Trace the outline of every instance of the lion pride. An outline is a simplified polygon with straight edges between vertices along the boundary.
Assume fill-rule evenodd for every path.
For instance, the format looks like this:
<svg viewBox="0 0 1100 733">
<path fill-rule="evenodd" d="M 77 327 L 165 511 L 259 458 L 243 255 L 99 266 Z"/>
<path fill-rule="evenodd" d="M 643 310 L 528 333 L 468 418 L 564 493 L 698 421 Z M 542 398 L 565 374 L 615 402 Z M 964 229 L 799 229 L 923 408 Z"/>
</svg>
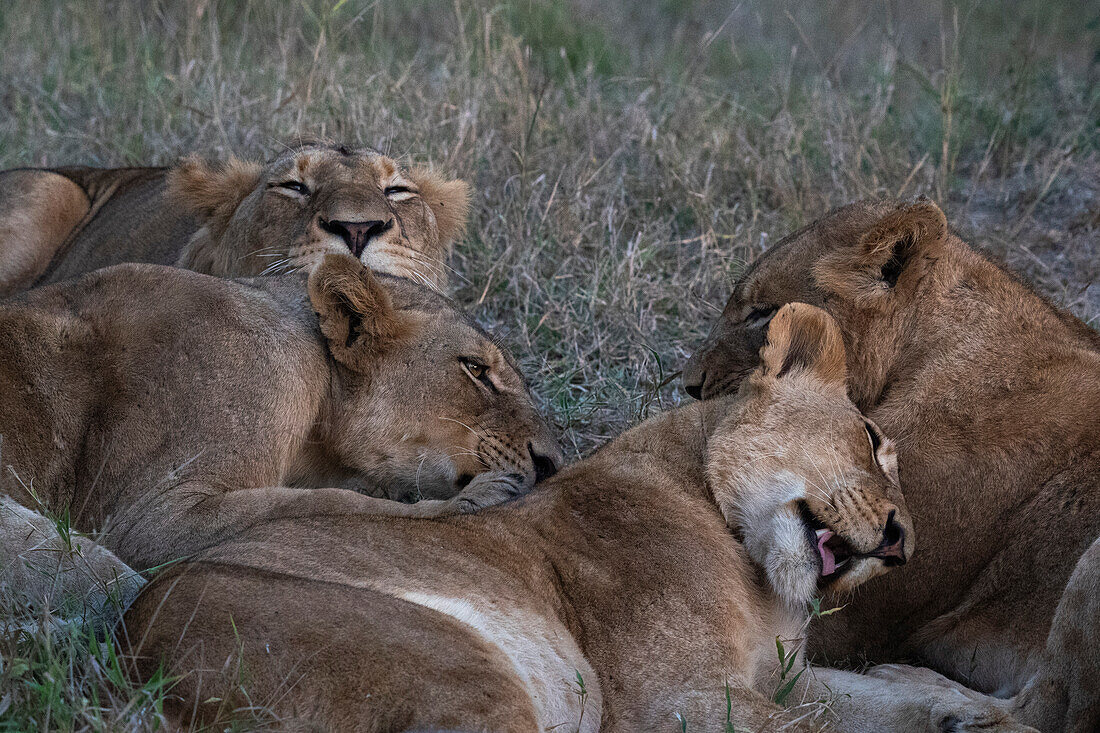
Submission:
<svg viewBox="0 0 1100 733">
<path fill-rule="evenodd" d="M 912 557 L 915 536 L 898 487 L 893 446 L 846 398 L 842 339 L 828 316 L 817 308 L 796 303 L 781 310 L 771 324 L 759 367 L 738 396 L 693 405 L 649 420 L 519 498 L 473 515 L 425 521 L 332 515 L 258 524 L 157 577 L 127 614 L 125 630 L 140 669 L 148 675 L 163 661 L 183 676 L 172 692 L 171 713 L 178 723 L 210 725 L 225 711 L 266 708 L 275 727 L 298 730 L 397 731 L 641 731 L 818 730 L 823 708 L 798 702 L 827 697 L 833 725 L 847 731 L 1021 731 L 996 700 L 960 692 L 944 680 L 907 684 L 827 669 L 808 670 L 790 684 L 777 673 L 777 638 L 790 644 L 792 671 L 812 597 L 837 598 Z M 785 709 L 773 702 L 777 688 L 796 685 Z"/>
<path fill-rule="evenodd" d="M 370 149 L 320 143 L 306 143 L 290 148 L 266 164 L 233 158 L 215 163 L 189 156 L 173 167 L 16 169 L 0 172 L 0 296 L 59 281 L 125 261 L 178 266 L 227 278 L 309 269 L 327 253 L 349 252 L 374 271 L 411 278 L 438 290 L 446 286 L 446 262 L 452 244 L 465 225 L 470 188 L 461 180 L 448 180 L 426 169 L 405 170 L 390 158 Z"/>
<path fill-rule="evenodd" d="M 805 301 L 824 307 L 838 321 L 847 347 L 850 394 L 855 403 L 897 440 L 902 477 L 922 548 L 910 566 L 857 594 L 842 613 L 826 619 L 813 638 L 812 650 L 832 660 L 916 660 L 980 690 L 1014 697 L 1018 718 L 1045 731 L 1096 731 L 1100 726 L 1100 336 L 966 244 L 948 229 L 945 215 L 930 199 L 911 201 L 864 201 L 840 208 L 773 246 L 742 276 L 710 336 L 685 367 L 684 382 L 689 393 L 705 399 L 734 391 L 757 362 L 756 352 L 769 319 L 784 302 Z"/>
</svg>

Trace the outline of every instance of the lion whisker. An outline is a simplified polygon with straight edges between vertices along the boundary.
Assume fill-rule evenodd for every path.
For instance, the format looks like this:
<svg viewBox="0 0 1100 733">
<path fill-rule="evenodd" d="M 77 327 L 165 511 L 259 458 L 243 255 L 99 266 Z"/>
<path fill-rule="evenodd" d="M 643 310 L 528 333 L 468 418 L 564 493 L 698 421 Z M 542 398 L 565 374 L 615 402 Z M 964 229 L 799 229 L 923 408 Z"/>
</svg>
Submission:
<svg viewBox="0 0 1100 733">
<path fill-rule="evenodd" d="M 456 423 L 465 428 L 473 435 L 477 435 L 477 431 L 474 428 L 459 420 L 454 419 L 440 416 L 439 419 L 442 420 Z"/>
</svg>

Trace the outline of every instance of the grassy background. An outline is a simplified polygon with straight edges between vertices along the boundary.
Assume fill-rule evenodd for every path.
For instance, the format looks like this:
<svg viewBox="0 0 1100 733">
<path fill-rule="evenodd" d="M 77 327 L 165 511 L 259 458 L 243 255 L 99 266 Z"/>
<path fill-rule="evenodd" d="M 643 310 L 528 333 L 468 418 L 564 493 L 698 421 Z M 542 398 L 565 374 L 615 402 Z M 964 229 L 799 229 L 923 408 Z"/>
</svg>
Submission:
<svg viewBox="0 0 1100 733">
<path fill-rule="evenodd" d="M 428 162 L 475 183 L 475 217 L 452 262 L 455 293 L 520 359 L 573 455 L 579 455 L 631 422 L 682 399 L 675 373 L 719 311 L 734 277 L 769 243 L 841 203 L 864 196 L 931 194 L 964 237 L 1025 273 L 1045 292 L 1096 326 L 1100 319 L 1100 236 L 1100 5 L 1070 0 L 995 0 L 930 3 L 821 0 L 817 2 L 665 0 L 601 3 L 594 0 L 387 0 L 10 1 L 0 4 L 0 166 L 81 163 L 104 165 L 170 162 L 184 152 L 267 156 L 300 134 L 367 144 L 409 161 Z M 133 689 L 112 672 L 110 648 L 86 637 L 42 633 L 0 645 L 0 730 L 109 727 L 154 722 L 162 687 Z"/>
</svg>

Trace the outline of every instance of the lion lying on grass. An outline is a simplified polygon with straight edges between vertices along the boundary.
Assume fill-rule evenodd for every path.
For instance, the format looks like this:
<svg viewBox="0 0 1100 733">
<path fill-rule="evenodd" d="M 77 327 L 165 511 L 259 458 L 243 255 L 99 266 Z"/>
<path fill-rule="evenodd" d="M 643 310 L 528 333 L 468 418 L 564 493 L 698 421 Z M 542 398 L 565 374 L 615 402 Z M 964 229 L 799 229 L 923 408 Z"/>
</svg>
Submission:
<svg viewBox="0 0 1100 733">
<path fill-rule="evenodd" d="M 911 202 L 867 201 L 845 206 L 771 247 L 738 282 L 718 324 L 684 371 L 687 390 L 702 399 L 733 392 L 757 363 L 756 351 L 769 318 L 785 302 L 804 301 L 822 305 L 838 320 L 848 350 L 849 390 L 856 404 L 898 439 L 907 497 L 916 517 L 923 550 L 912 567 L 858 594 L 843 613 L 825 620 L 812 646 L 832 660 L 916 660 L 980 690 L 1016 697 L 1018 718 L 1045 731 L 1100 731 L 1100 335 L 950 234 L 943 211 L 924 197 Z"/>
<path fill-rule="evenodd" d="M 184 725 L 207 722 L 240 706 L 267 706 L 282 727 L 330 730 L 607 731 L 817 730 L 820 706 L 781 707 L 772 701 L 827 698 L 842 729 L 849 714 L 857 730 L 1020 731 L 992 700 L 935 684 L 906 686 L 843 672 L 802 670 L 796 649 L 807 622 L 807 604 L 820 593 L 832 599 L 911 557 L 914 542 L 911 524 L 899 491 L 892 444 L 847 401 L 842 339 L 826 313 L 808 305 L 786 306 L 773 321 L 759 367 L 738 397 L 690 406 L 647 421 L 519 499 L 472 516 L 421 522 L 336 514 L 261 523 L 157 577 L 126 615 L 125 632 L 142 673 L 150 674 L 166 659 L 170 674 L 182 673 L 173 714 Z M 778 675 L 777 640 L 786 640 L 790 664 Z"/>
<path fill-rule="evenodd" d="M 190 157 L 173 168 L 90 168 L 18 169 L 0 172 L 0 296 L 84 274 L 101 267 L 130 261 L 174 265 L 222 277 L 252 276 L 312 267 L 327 253 L 349 252 L 374 271 L 411 278 L 438 290 L 446 286 L 446 262 L 453 241 L 465 226 L 470 188 L 461 180 L 447 180 L 425 169 L 405 171 L 393 160 L 374 151 L 323 144 L 306 144 L 286 151 L 268 164 L 233 159 L 217 164 Z"/>
<path fill-rule="evenodd" d="M 65 513 L 74 530 L 101 532 L 100 543 L 138 570 L 176 560 L 264 519 L 342 512 L 423 516 L 472 511 L 510 496 L 554 471 L 561 455 L 512 360 L 483 331 L 441 297 L 404 279 L 373 275 L 348 255 L 329 255 L 308 279 L 291 277 L 230 281 L 157 265 L 123 265 L 98 271 L 72 282 L 34 290 L 0 305 L 0 435 L 4 436 L 0 495 L 30 509 Z M 11 559 L 13 548 L 57 554 L 66 540 L 34 528 L 9 513 L 0 542 Z M 514 475 L 512 481 L 475 479 L 489 469 Z M 83 564 L 75 557 L 65 567 L 79 574 Z"/>
</svg>

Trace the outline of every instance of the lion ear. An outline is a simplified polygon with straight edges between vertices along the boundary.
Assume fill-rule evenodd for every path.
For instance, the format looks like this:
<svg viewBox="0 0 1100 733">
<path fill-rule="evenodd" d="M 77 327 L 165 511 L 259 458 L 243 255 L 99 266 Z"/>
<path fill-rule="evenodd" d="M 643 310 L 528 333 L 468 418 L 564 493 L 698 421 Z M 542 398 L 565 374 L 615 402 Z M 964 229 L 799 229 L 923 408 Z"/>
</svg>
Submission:
<svg viewBox="0 0 1100 733">
<path fill-rule="evenodd" d="M 798 373 L 811 374 L 826 384 L 838 386 L 844 391 L 846 376 L 846 356 L 842 336 L 836 323 L 830 315 L 820 308 L 802 303 L 789 303 L 778 310 L 769 323 L 765 342 L 760 352 L 761 362 L 757 370 L 758 375 L 768 378 L 780 379 Z"/>
<path fill-rule="evenodd" d="M 859 241 L 860 256 L 872 267 L 878 270 L 879 279 L 890 287 L 896 285 L 902 271 L 916 256 L 933 254 L 933 250 L 938 250 L 947 234 L 947 222 L 944 213 L 931 199 L 920 195 L 914 202 L 902 206 L 882 218 L 869 230 L 862 235 Z"/>
<path fill-rule="evenodd" d="M 232 157 L 228 161 L 210 162 L 195 156 L 189 156 L 180 161 L 168 174 L 166 196 L 199 219 L 202 224 L 210 224 L 222 229 L 226 226 L 241 203 L 260 183 L 262 167 L 259 163 L 245 161 Z"/>
<path fill-rule="evenodd" d="M 459 179 L 448 180 L 436 173 L 423 167 L 410 172 L 410 177 L 416 185 L 424 201 L 432 211 L 436 221 L 439 234 L 440 259 L 445 260 L 449 256 L 453 243 L 465 230 L 470 207 L 471 187 L 466 181 Z"/>
<path fill-rule="evenodd" d="M 319 317 L 320 327 L 334 358 L 349 369 L 360 372 L 368 371 L 375 358 L 393 343 L 405 336 L 407 326 L 393 307 L 390 295 L 368 268 L 350 256 L 339 254 L 330 254 L 309 274 L 308 291 L 312 307 Z"/>
<path fill-rule="evenodd" d="M 920 196 L 910 202 L 899 206 L 884 215 L 860 235 L 852 248 L 847 248 L 823 259 L 816 269 L 817 277 L 827 289 L 853 297 L 863 294 L 891 292 L 907 272 L 916 271 L 924 263 L 935 259 L 942 248 L 948 232 L 947 220 L 942 210 L 930 199 L 924 196 Z"/>
</svg>

